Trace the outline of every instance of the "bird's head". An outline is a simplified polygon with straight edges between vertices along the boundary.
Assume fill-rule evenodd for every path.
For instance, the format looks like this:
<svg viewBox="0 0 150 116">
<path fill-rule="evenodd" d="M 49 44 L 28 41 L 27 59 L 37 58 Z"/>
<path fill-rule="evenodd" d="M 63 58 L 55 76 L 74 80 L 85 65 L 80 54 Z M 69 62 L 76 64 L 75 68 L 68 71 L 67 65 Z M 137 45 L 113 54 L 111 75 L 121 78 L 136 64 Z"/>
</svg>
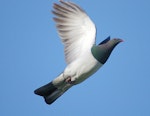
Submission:
<svg viewBox="0 0 150 116">
<path fill-rule="evenodd" d="M 123 40 L 118 38 L 110 39 L 110 36 L 104 40 L 100 43 L 98 44 L 100 45 L 94 46 L 93 46 L 91 50 L 93 55 L 100 63 L 104 64 L 107 60 L 109 57 L 111 53 L 115 47 L 117 45 L 121 42 L 123 42 Z"/>
</svg>

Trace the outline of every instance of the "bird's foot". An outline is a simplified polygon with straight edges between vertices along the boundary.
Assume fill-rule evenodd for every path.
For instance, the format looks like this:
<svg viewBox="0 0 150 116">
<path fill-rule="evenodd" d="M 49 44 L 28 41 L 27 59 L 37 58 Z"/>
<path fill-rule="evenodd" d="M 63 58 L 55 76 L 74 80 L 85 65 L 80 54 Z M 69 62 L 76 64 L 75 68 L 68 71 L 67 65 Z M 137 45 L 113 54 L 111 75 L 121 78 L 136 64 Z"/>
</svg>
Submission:
<svg viewBox="0 0 150 116">
<path fill-rule="evenodd" d="M 76 82 L 74 81 L 73 80 L 72 82 L 71 77 L 68 77 L 65 81 L 66 83 L 73 84 Z"/>
</svg>

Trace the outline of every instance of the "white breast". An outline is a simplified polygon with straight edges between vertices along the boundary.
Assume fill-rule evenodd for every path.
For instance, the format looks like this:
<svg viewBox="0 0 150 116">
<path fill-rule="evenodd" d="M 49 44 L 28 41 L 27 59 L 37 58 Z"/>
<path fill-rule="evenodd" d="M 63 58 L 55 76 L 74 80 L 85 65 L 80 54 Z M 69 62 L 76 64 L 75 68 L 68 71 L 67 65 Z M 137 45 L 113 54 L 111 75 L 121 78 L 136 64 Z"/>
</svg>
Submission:
<svg viewBox="0 0 150 116">
<path fill-rule="evenodd" d="M 81 58 L 76 60 L 77 61 L 72 62 L 71 64 L 67 66 L 63 74 L 64 74 L 64 78 L 67 78 L 69 76 L 71 77 L 71 81 L 75 81 L 75 84 L 81 83 L 83 81 L 96 72 L 103 64 L 102 64 L 95 59 L 91 53 L 88 54 L 83 56 L 81 60 Z"/>
</svg>

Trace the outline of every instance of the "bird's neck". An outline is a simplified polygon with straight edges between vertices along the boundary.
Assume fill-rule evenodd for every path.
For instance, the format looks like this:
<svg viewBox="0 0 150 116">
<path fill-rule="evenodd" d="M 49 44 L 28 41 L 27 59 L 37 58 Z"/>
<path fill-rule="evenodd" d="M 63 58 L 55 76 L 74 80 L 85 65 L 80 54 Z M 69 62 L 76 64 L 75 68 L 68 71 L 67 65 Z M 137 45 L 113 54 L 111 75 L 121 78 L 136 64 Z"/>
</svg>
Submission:
<svg viewBox="0 0 150 116">
<path fill-rule="evenodd" d="M 94 45 L 91 49 L 92 54 L 96 60 L 97 60 L 101 63 L 104 64 L 107 60 L 109 57 L 111 53 L 111 51 L 99 46 Z"/>
</svg>

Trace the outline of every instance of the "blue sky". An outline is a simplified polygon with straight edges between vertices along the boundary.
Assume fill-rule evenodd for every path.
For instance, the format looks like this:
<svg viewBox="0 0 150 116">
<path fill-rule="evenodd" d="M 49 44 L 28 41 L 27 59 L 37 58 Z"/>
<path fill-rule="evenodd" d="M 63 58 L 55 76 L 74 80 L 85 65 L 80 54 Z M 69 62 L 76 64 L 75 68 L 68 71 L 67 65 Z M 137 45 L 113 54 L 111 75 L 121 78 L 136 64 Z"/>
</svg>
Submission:
<svg viewBox="0 0 150 116">
<path fill-rule="evenodd" d="M 0 116 L 11 116 L 9 115 L 17 116 L 57 116 L 61 115 L 66 116 L 139 116 L 150 116 L 150 50 L 150 12 L 150 0 L 99 0 L 92 1 L 82 0 L 71 0 L 80 5 L 88 14 L 97 26 L 97 38 L 96 42 L 98 43 L 110 35 L 112 37 L 118 37 L 124 39 L 123 43 L 119 44 L 113 52 L 107 63 L 96 73 L 83 83 L 73 87 L 62 96 L 54 103 L 50 106 L 44 103 L 43 99 L 33 93 L 33 90 L 49 82 L 62 72 L 66 65 L 63 52 L 63 46 L 61 43 L 56 31 L 55 25 L 52 19 L 53 16 L 51 12 L 53 3 L 58 1 L 56 0 L 5 0 L 1 0 L 0 3 L 0 61 L 0 89 L 1 93 L 0 98 Z"/>
</svg>

